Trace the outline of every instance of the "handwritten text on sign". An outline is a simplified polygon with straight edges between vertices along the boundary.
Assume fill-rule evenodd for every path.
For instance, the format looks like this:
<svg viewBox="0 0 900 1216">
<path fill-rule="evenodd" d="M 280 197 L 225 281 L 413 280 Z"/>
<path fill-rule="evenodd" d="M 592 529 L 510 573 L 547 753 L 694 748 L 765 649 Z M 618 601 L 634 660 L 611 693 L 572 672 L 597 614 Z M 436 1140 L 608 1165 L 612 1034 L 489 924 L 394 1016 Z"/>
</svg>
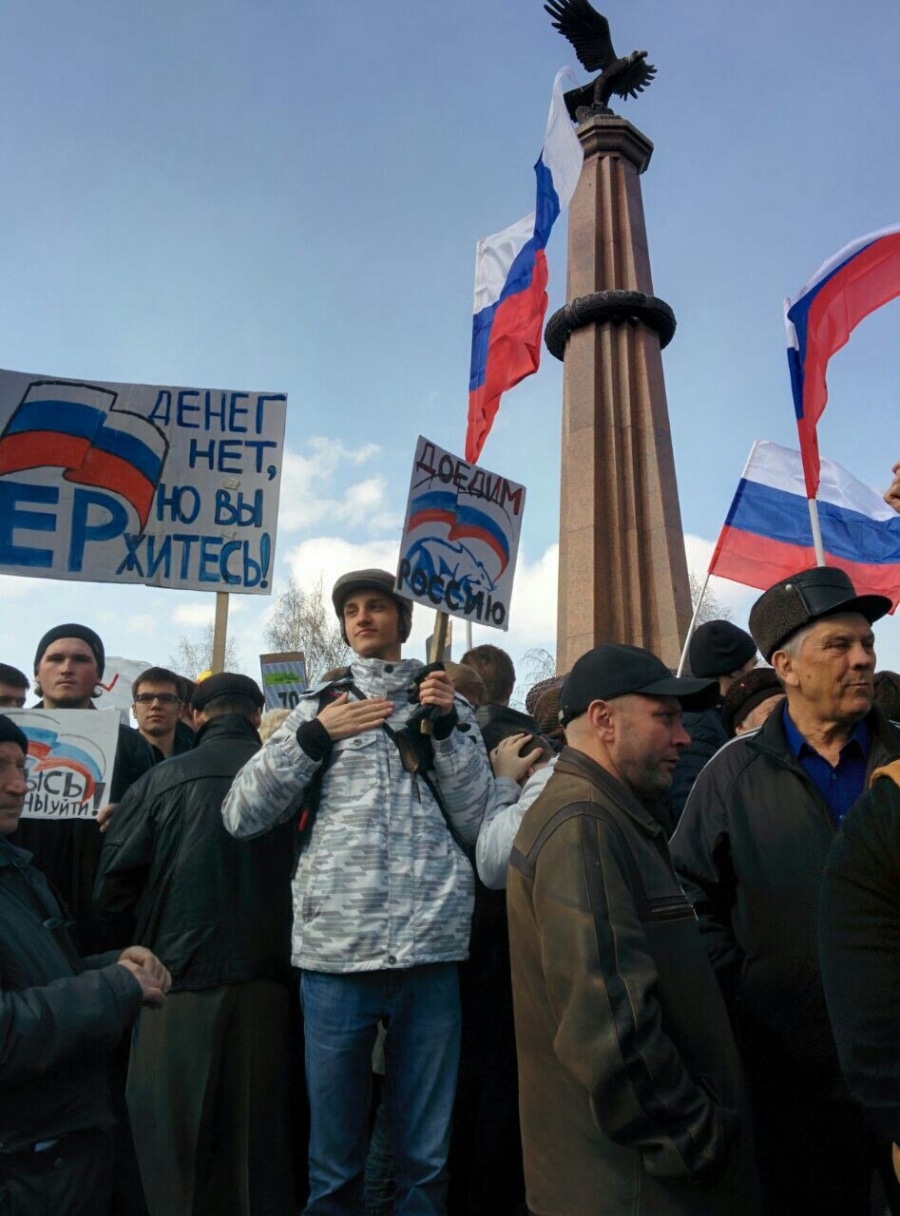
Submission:
<svg viewBox="0 0 900 1216">
<path fill-rule="evenodd" d="M 269 594 L 271 581 L 287 397 L 279 394 L 73 381 L 0 371 L 0 572 L 61 579 L 138 583 L 171 588 Z"/>
<path fill-rule="evenodd" d="M 449 614 L 504 630 L 509 628 L 509 611 L 526 488 L 442 450 L 432 442 L 420 437 L 417 443 L 396 583 L 399 594 Z"/>
<path fill-rule="evenodd" d="M 53 819 L 93 818 L 108 799 L 107 793 L 114 768 L 120 721 L 118 711 L 28 709 L 6 711 L 28 738 L 26 776 L 28 787 L 22 818 Z"/>
</svg>

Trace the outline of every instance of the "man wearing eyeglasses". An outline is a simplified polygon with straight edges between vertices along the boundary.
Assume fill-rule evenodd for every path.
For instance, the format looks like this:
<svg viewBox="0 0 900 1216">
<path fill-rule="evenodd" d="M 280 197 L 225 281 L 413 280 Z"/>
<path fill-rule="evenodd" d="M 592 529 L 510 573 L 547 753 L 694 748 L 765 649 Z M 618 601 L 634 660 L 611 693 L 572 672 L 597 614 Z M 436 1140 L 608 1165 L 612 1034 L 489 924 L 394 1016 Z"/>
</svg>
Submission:
<svg viewBox="0 0 900 1216">
<path fill-rule="evenodd" d="M 163 667 L 151 667 L 138 676 L 132 687 L 133 698 L 132 711 L 142 737 L 166 759 L 190 750 L 193 744 L 193 735 L 187 728 L 179 730 L 182 710 L 185 700 L 185 682 L 179 675 Z"/>
</svg>

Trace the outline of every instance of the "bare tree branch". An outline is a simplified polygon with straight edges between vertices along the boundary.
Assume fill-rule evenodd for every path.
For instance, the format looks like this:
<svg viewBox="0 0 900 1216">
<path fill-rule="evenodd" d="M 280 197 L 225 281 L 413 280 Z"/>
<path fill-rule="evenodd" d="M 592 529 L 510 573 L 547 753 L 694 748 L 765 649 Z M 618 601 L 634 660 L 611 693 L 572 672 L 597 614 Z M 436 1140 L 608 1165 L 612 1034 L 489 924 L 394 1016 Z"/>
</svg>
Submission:
<svg viewBox="0 0 900 1216">
<path fill-rule="evenodd" d="M 723 605 L 713 590 L 708 584 L 698 619 L 697 625 L 713 620 L 732 620 L 732 610 Z M 689 571 L 689 581 L 692 605 L 695 609 L 703 588 L 703 581 L 693 571 Z"/>
<path fill-rule="evenodd" d="M 204 627 L 201 639 L 193 642 L 183 635 L 179 640 L 176 654 L 170 657 L 169 664 L 171 668 L 193 680 L 201 673 L 209 670 L 212 665 L 214 634 L 214 625 L 211 621 Z M 230 672 L 240 671 L 239 663 L 233 638 L 228 638 L 226 642 L 224 669 Z"/>
<path fill-rule="evenodd" d="M 351 651 L 342 638 L 340 625 L 324 595 L 321 578 L 311 591 L 304 591 L 291 577 L 286 587 L 275 600 L 271 618 L 265 629 L 265 638 L 273 652 L 302 651 L 305 656 L 308 683 L 313 686 L 327 671 L 347 664 Z"/>
</svg>

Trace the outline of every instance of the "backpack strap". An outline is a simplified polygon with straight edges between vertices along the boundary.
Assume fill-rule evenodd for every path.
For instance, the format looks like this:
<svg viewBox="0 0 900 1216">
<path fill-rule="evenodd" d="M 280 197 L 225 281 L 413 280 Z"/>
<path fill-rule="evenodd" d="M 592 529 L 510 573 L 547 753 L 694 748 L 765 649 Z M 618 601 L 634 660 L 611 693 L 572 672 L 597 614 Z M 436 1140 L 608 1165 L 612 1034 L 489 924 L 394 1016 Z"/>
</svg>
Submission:
<svg viewBox="0 0 900 1216">
<path fill-rule="evenodd" d="M 469 860 L 473 862 L 473 849 L 462 840 L 449 814 L 436 784 L 429 771 L 433 763 L 432 737 L 423 735 L 420 745 L 412 742 L 384 722 L 381 727 L 398 751 L 404 770 L 421 777 L 435 801 L 453 839 Z M 299 838 L 295 865 L 309 837 L 321 795 L 321 785 L 329 762 L 324 762 L 315 773 L 305 792 L 298 827 Z M 346 667 L 319 692 L 317 714 L 332 700 L 346 691 L 359 700 L 369 699 L 350 678 L 351 668 Z"/>
</svg>

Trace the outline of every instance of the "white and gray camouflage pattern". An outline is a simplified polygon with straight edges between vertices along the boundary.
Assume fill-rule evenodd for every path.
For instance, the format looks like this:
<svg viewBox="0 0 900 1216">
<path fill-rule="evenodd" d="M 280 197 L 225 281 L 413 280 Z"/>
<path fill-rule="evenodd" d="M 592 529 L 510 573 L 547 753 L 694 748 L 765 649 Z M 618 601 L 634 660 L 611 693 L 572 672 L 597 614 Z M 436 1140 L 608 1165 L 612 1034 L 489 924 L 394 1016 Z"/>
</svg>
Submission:
<svg viewBox="0 0 900 1216">
<path fill-rule="evenodd" d="M 336 742 L 322 782 L 318 810 L 293 882 L 293 963 L 300 968 L 331 973 L 363 972 L 461 960 L 467 957 L 475 881 L 471 864 L 454 839 L 425 781 L 403 769 L 397 748 L 382 728 Z M 318 713 L 318 689 L 307 694 L 275 733 L 238 774 L 222 808 L 225 825 L 232 835 L 245 838 L 261 834 L 296 812 L 306 786 L 321 764 L 305 754 L 295 737 L 298 728 Z M 493 791 L 493 780 L 484 746 L 469 704 L 457 697 L 456 708 L 465 732 L 456 728 L 446 740 L 434 740 L 434 780 L 460 839 L 473 846 Z M 354 659 L 351 680 L 367 696 L 387 697 L 395 705 L 389 724 L 400 729 L 414 708 L 406 702 L 407 685 L 422 665 L 418 660 Z"/>
</svg>

